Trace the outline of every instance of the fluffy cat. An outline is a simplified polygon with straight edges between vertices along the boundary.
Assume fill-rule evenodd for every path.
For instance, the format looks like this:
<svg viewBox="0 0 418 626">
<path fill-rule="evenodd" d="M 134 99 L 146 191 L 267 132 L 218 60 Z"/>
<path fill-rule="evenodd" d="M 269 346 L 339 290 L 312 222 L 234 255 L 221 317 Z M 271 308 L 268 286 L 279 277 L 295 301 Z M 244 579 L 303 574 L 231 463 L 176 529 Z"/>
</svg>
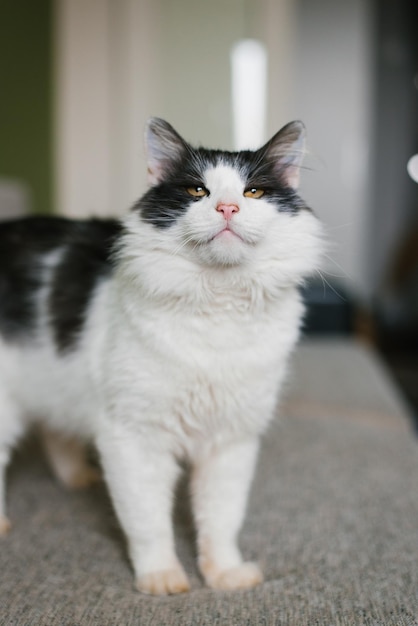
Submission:
<svg viewBox="0 0 418 626">
<path fill-rule="evenodd" d="M 237 543 L 261 437 L 273 415 L 289 355 L 297 341 L 303 309 L 297 285 L 318 266 L 321 249 L 321 229 L 317 219 L 297 194 L 305 127 L 298 121 L 287 125 L 259 150 L 234 153 L 190 147 L 167 122 L 153 117 L 147 125 L 146 140 L 150 188 L 123 220 L 73 220 L 35 217 L 0 223 L 0 529 L 4 534 L 10 526 L 5 511 L 4 476 L 11 449 L 31 421 L 43 424 L 47 452 L 59 478 L 68 485 L 85 485 L 96 477 L 85 461 L 75 437 L 95 443 L 114 506 L 127 539 L 137 587 L 148 594 L 179 593 L 189 589 L 188 579 L 175 553 L 171 519 L 172 499 L 181 459 L 190 464 L 192 503 L 197 530 L 199 568 L 208 586 L 229 589 L 252 587 L 263 580 L 258 565 L 243 561 Z"/>
</svg>

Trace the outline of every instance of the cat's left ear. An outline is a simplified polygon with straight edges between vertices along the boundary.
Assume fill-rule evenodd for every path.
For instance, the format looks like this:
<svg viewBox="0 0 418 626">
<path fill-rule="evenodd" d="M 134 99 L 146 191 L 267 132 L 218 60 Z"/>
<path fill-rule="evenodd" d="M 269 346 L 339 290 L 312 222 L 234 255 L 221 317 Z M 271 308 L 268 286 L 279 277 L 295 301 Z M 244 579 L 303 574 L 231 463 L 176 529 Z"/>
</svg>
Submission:
<svg viewBox="0 0 418 626">
<path fill-rule="evenodd" d="M 187 149 L 187 144 L 168 122 L 159 118 L 153 117 L 148 120 L 145 133 L 145 144 L 147 157 L 148 177 L 148 182 L 152 185 L 158 184 L 165 178 L 184 155 Z"/>
<path fill-rule="evenodd" d="M 303 123 L 299 121 L 293 121 L 286 125 L 263 146 L 262 150 L 266 158 L 274 164 L 274 169 L 277 175 L 284 185 L 296 190 L 298 188 L 300 179 L 300 169 L 305 152 L 305 127 Z"/>
</svg>

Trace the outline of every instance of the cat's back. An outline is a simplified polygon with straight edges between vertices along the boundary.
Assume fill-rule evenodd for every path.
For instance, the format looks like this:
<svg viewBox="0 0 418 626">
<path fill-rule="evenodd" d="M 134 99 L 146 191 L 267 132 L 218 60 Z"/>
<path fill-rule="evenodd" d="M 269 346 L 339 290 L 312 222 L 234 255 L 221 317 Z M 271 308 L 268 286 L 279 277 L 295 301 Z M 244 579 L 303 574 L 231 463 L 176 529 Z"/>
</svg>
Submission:
<svg viewBox="0 0 418 626">
<path fill-rule="evenodd" d="M 63 348 L 79 330 L 93 290 L 98 280 L 112 271 L 111 255 L 113 244 L 121 229 L 117 220 L 74 220 L 61 217 L 33 217 L 0 222 L 0 337 L 7 343 L 16 343 L 28 342 L 35 337 L 38 329 L 45 321 L 41 317 L 47 318 L 58 348 Z"/>
<path fill-rule="evenodd" d="M 59 249 L 64 249 L 68 252 L 79 253 L 83 251 L 85 259 L 89 258 L 97 262 L 101 261 L 106 264 L 110 262 L 110 253 L 112 244 L 120 232 L 122 227 L 116 219 L 72 219 L 63 217 L 31 216 L 12 220 L 0 221 L 0 272 L 3 278 L 18 268 L 22 270 L 28 269 L 28 264 L 38 260 L 41 261 L 44 256 Z"/>
</svg>

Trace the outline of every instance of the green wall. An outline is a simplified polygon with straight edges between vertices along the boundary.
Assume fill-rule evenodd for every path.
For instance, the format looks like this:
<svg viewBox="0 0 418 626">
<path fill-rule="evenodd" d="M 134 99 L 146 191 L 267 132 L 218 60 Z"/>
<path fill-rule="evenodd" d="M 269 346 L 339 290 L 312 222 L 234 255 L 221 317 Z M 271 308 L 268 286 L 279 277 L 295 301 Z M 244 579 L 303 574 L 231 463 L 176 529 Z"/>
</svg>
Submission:
<svg viewBox="0 0 418 626">
<path fill-rule="evenodd" d="M 0 0 L 0 176 L 22 180 L 28 185 L 31 195 L 32 205 L 34 212 L 50 212 L 52 208 L 52 54 L 52 0 L 38 0 L 22 2 L 21 0 Z"/>
</svg>

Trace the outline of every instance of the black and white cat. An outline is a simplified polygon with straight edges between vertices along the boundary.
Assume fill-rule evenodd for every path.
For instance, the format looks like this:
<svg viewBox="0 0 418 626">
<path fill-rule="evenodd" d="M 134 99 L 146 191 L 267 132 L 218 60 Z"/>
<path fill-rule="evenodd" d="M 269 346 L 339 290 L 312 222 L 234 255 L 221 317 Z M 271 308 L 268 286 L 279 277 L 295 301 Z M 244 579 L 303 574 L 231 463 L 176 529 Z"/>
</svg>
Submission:
<svg viewBox="0 0 418 626">
<path fill-rule="evenodd" d="M 86 484 L 96 476 L 83 459 L 81 447 L 73 437 L 95 442 L 114 506 L 126 536 L 139 590 L 157 594 L 184 592 L 190 585 L 175 552 L 171 515 L 173 492 L 182 458 L 190 464 L 192 501 L 197 529 L 199 566 L 206 583 L 214 588 L 231 589 L 250 587 L 262 582 L 262 574 L 256 564 L 243 562 L 237 543 L 260 440 L 273 415 L 289 355 L 298 338 L 303 308 L 297 288 L 303 277 L 317 269 L 322 248 L 320 224 L 296 193 L 304 141 L 304 127 L 299 121 L 288 124 L 258 151 L 226 152 L 191 147 L 164 121 L 153 117 L 147 126 L 146 139 L 150 188 L 123 220 L 68 220 L 64 218 L 29 218 L 0 224 L 0 534 L 9 530 L 4 501 L 4 473 L 13 447 L 30 422 L 43 423 L 47 451 L 58 476 L 69 485 Z"/>
</svg>

